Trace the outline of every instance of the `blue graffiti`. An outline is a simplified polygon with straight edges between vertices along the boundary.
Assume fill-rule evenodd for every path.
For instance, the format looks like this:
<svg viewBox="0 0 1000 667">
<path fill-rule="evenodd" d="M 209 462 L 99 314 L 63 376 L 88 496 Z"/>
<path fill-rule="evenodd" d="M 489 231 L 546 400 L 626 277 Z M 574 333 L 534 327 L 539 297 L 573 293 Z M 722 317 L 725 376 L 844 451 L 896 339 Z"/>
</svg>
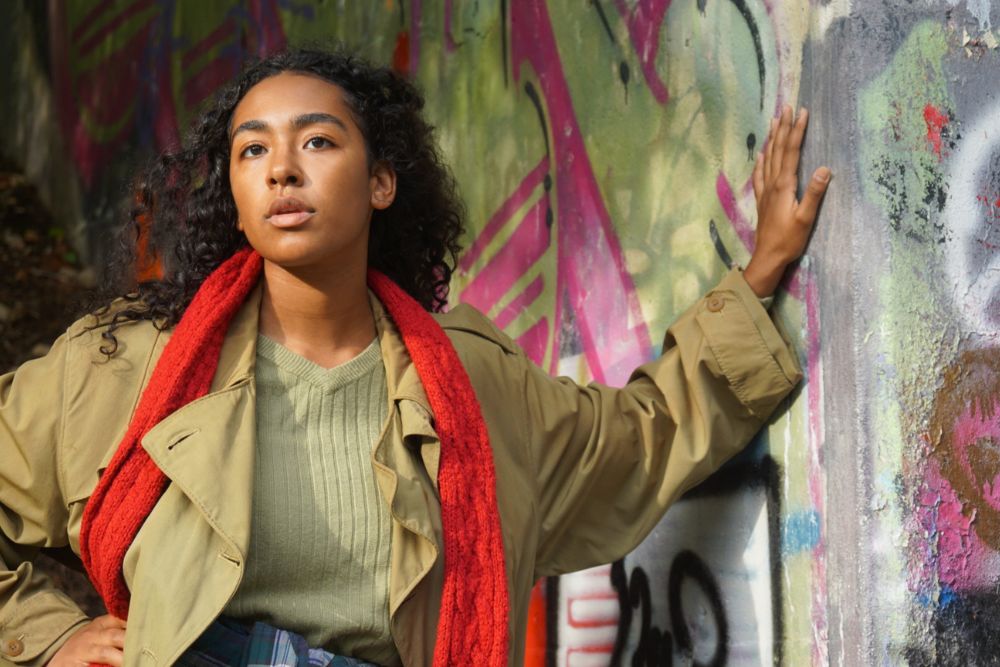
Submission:
<svg viewBox="0 0 1000 667">
<path fill-rule="evenodd" d="M 812 549 L 818 544 L 820 536 L 819 514 L 814 510 L 805 510 L 790 514 L 782 521 L 781 550 L 783 556 L 788 556 Z"/>
</svg>

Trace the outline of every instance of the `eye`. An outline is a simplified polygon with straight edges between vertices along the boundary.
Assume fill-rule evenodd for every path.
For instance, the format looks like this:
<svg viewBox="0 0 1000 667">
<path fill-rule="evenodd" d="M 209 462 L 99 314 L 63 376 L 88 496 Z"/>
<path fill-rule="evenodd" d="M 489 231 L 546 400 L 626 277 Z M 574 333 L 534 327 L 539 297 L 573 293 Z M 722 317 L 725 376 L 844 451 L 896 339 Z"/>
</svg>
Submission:
<svg viewBox="0 0 1000 667">
<path fill-rule="evenodd" d="M 321 136 L 317 136 L 311 138 L 306 141 L 305 147 L 310 148 L 316 149 L 334 145 L 333 142 L 326 138 Z"/>
<path fill-rule="evenodd" d="M 265 150 L 263 146 L 259 144 L 250 144 L 241 151 L 240 157 L 244 158 L 251 157 L 255 157 L 259 156 L 263 154 Z"/>
</svg>

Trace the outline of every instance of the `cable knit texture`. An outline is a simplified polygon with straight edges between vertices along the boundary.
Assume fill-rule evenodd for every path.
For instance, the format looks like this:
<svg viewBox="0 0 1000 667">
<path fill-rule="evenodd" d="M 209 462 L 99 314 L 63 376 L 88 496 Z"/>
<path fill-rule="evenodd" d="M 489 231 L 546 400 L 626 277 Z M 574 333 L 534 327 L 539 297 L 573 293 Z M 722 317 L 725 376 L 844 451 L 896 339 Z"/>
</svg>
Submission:
<svg viewBox="0 0 1000 667">
<path fill-rule="evenodd" d="M 444 547 L 444 581 L 434 658 L 436 667 L 461 664 L 507 665 L 509 600 L 492 452 L 481 410 L 467 374 L 446 334 L 427 311 L 383 274 L 371 270 L 368 282 L 399 330 L 429 400 L 441 446 L 438 480 Z M 248 247 L 237 252 L 205 280 L 175 329 L 156 366 L 123 439 L 88 502 L 81 527 L 81 557 L 94 584 L 112 615 L 128 618 L 129 593 L 121 570 L 124 554 L 169 482 L 139 444 L 143 436 L 164 417 L 209 391 L 228 326 L 259 278 L 262 264 L 260 256 Z"/>
</svg>

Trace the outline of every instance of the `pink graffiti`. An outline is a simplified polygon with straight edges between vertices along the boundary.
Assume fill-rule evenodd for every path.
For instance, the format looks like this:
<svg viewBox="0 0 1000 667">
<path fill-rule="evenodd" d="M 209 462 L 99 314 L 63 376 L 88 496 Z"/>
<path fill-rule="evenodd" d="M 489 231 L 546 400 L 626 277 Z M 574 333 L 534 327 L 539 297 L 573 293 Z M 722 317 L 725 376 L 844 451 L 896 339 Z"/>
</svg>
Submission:
<svg viewBox="0 0 1000 667">
<path fill-rule="evenodd" d="M 239 69 L 239 59 L 220 57 L 211 62 L 190 78 L 184 89 L 184 101 L 188 108 L 192 108 L 204 100 L 223 84 L 234 76 Z M 193 69 L 193 66 L 200 57 L 232 39 L 234 34 L 238 34 L 236 21 L 230 18 L 204 38 L 193 45 L 181 58 L 182 66 L 186 69 Z"/>
<path fill-rule="evenodd" d="M 918 573 L 913 579 L 918 593 L 928 595 L 940 587 L 959 592 L 966 591 L 973 592 L 991 586 L 996 564 L 991 562 L 994 557 L 989 547 L 982 542 L 975 530 L 976 511 L 972 506 L 964 503 L 944 476 L 937 460 L 932 457 L 928 462 L 924 475 L 924 484 L 919 494 L 916 509 L 921 530 L 918 534 L 927 536 L 923 551 L 917 554 L 912 566 Z"/>
<path fill-rule="evenodd" d="M 992 414 L 980 409 L 974 402 L 965 413 L 959 416 L 954 425 L 954 434 L 952 439 L 954 452 L 960 467 L 980 495 L 981 499 L 995 510 L 1000 510 L 1000 472 L 992 461 L 984 461 L 981 443 L 989 443 L 990 452 L 995 443 L 1000 443 L 1000 413 Z"/>
<path fill-rule="evenodd" d="M 524 275 L 542 256 L 550 246 L 549 228 L 546 223 L 546 212 L 548 205 L 546 198 L 540 198 L 517 225 L 513 235 L 491 259 L 486 270 L 482 271 L 471 281 L 462 294 L 463 300 L 481 309 L 489 309 L 492 304 L 498 303 L 511 286 L 511 280 Z M 518 342 L 529 357 L 540 362 L 544 358 L 548 336 L 548 320 L 544 317 L 519 338 Z M 529 291 L 525 290 L 514 300 L 527 306 Z M 508 277 L 508 280 L 496 280 L 498 276 Z"/>
<path fill-rule="evenodd" d="M 486 307 L 499 301 L 509 287 L 509 282 L 492 280 L 491 273 L 509 277 L 519 277 L 525 274 L 541 257 L 550 245 L 549 229 L 546 223 L 547 200 L 543 197 L 532 206 L 518 224 L 512 236 L 492 258 L 488 266 L 490 270 L 478 274 L 467 287 L 468 299 L 474 300 L 476 307 Z"/>
<path fill-rule="evenodd" d="M 544 279 L 539 275 L 536 279 L 531 282 L 526 289 L 514 299 L 499 313 L 495 319 L 495 323 L 499 328 L 504 328 L 513 321 L 514 318 L 523 311 L 541 295 L 544 290 Z"/>
<path fill-rule="evenodd" d="M 238 72 L 244 51 L 262 55 L 284 48 L 286 41 L 276 0 L 249 0 L 245 8 L 231 10 L 220 25 L 189 48 L 172 38 L 172 17 L 184 7 L 175 0 L 140 0 L 129 3 L 117 3 L 106 0 L 99 3 L 70 30 L 64 3 L 52 3 L 50 17 L 53 80 L 61 129 L 68 141 L 71 156 L 86 187 L 91 187 L 99 173 L 120 156 L 122 147 L 130 143 L 142 145 L 152 140 L 156 150 L 170 149 L 179 143 L 178 111 L 191 111 L 211 93 Z M 174 58 L 179 55 L 185 83 L 181 99 L 174 99 Z M 235 45 L 234 53 L 225 53 L 198 66 L 195 61 L 227 41 Z M 98 47 L 111 44 L 81 72 L 76 69 L 82 57 L 98 52 Z M 128 27 L 128 38 L 116 39 Z"/>
<path fill-rule="evenodd" d="M 85 39 L 81 39 L 78 48 L 78 53 L 82 56 L 88 55 L 107 38 L 131 19 L 154 6 L 153 0 L 142 0 L 124 8 L 114 17 L 91 35 Z M 107 3 L 103 3 L 99 8 L 101 12 L 92 11 L 81 24 L 81 28 L 87 28 L 78 32 L 82 38 L 100 17 L 99 15 L 111 7 Z"/>
<path fill-rule="evenodd" d="M 630 10 L 624 0 L 615 0 L 615 6 L 620 15 L 625 19 L 631 40 L 639 58 L 643 75 L 650 90 L 656 100 L 662 105 L 668 102 L 669 94 L 666 86 L 656 69 L 656 61 L 661 41 L 660 36 L 666 12 L 671 4 L 671 0 L 638 0 Z"/>
<path fill-rule="evenodd" d="M 410 31 L 408 37 L 409 56 L 408 65 L 408 71 L 410 75 L 415 77 L 419 71 L 421 33 L 422 13 L 422 0 L 410 0 Z"/>
<path fill-rule="evenodd" d="M 524 0 L 511 4 L 511 60 L 515 81 L 520 81 L 529 65 L 537 76 L 550 126 L 551 154 L 520 185 L 488 225 L 479 246 L 472 246 L 469 262 L 474 262 L 502 223 L 537 187 L 538 180 L 550 171 L 555 173 L 555 206 L 552 233 L 557 236 L 556 302 L 551 339 L 545 341 L 545 347 L 535 348 L 535 358 L 550 348 L 558 358 L 560 325 L 563 305 L 569 306 L 583 344 L 583 352 L 594 380 L 622 384 L 633 368 L 649 358 L 652 348 L 633 283 L 624 266 L 622 252 L 587 156 L 560 61 L 548 11 L 543 0 Z M 479 286 L 469 284 L 461 299 L 488 305 L 495 304 L 492 284 L 513 285 L 526 271 L 523 261 L 514 264 L 501 253 L 482 268 Z M 518 238 L 526 239 L 526 245 L 513 250 L 534 262 L 548 245 L 548 239 L 538 233 L 541 209 L 537 207 L 517 225 L 528 225 L 532 231 Z M 530 342 L 536 346 L 542 337 L 537 323 Z"/>
<path fill-rule="evenodd" d="M 447 53 L 452 53 L 457 49 L 457 45 L 454 39 L 452 28 L 453 6 L 453 0 L 444 0 L 444 23 L 445 29 L 444 33 L 445 39 L 445 49 Z"/>
</svg>

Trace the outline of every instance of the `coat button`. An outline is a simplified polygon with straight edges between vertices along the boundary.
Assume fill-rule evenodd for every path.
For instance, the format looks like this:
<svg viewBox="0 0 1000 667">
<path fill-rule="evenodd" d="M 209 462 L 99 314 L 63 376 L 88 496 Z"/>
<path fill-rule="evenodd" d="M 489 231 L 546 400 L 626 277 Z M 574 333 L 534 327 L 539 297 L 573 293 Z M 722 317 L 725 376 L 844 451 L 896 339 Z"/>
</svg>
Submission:
<svg viewBox="0 0 1000 667">
<path fill-rule="evenodd" d="M 24 643 L 19 639 L 4 639 L 2 645 L 3 653 L 11 657 L 19 656 L 24 650 Z"/>
<path fill-rule="evenodd" d="M 719 312 L 723 309 L 724 305 L 724 299 L 717 295 L 711 295 L 708 299 L 706 304 L 707 308 L 710 312 Z"/>
</svg>

